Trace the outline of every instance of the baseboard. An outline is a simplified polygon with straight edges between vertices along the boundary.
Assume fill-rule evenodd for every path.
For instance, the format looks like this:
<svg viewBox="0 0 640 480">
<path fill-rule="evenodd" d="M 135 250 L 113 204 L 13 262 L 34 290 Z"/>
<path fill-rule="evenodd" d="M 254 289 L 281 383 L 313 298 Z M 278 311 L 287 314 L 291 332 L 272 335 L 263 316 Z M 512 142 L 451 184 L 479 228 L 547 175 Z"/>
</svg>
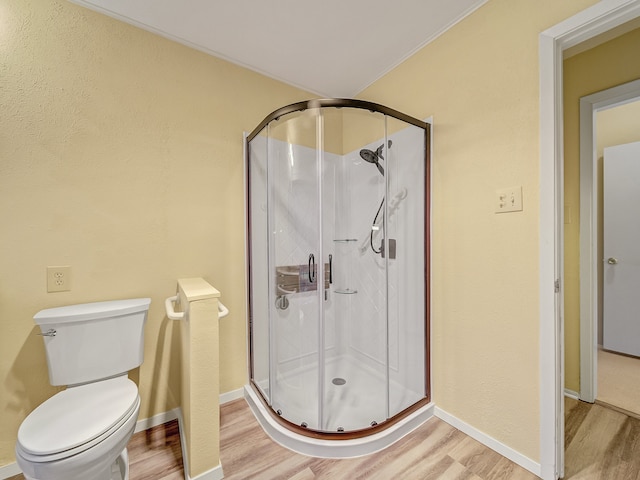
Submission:
<svg viewBox="0 0 640 480">
<path fill-rule="evenodd" d="M 137 421 L 134 433 L 137 433 L 168 422 L 177 419 L 179 412 L 179 408 L 175 408 L 175 409 L 155 415 L 151 417 Z"/>
<path fill-rule="evenodd" d="M 541 478 L 541 465 L 495 439 L 463 421 L 439 408 L 435 407 L 434 415 L 437 417 L 493 450 Z"/>
<path fill-rule="evenodd" d="M 185 472 L 185 480 L 222 480 L 224 477 L 222 467 L 220 463 L 216 467 L 196 477 L 189 477 Z"/>
<path fill-rule="evenodd" d="M 0 467 L 0 479 L 7 479 L 11 477 L 22 473 L 16 462 L 10 464 Z"/>
<path fill-rule="evenodd" d="M 174 420 L 178 419 L 179 412 L 179 408 L 175 408 L 175 409 L 157 414 L 151 417 L 137 421 L 134 434 L 165 423 Z M 219 401 L 220 405 L 224 404 L 243 397 L 243 388 L 220 394 Z"/>
<path fill-rule="evenodd" d="M 577 400 L 581 400 L 580 399 L 579 393 L 576 392 L 565 388 L 564 391 L 564 396 L 567 397 Z"/>
<path fill-rule="evenodd" d="M 219 401 L 220 405 L 239 399 L 244 397 L 244 388 L 240 388 L 238 389 L 220 394 L 220 399 Z"/>
<path fill-rule="evenodd" d="M 221 462 L 214 468 L 195 477 L 191 477 L 188 472 L 190 471 L 188 460 L 188 455 L 186 449 L 187 442 L 184 436 L 183 419 L 181 410 L 177 409 L 179 428 L 180 440 L 183 462 L 184 476 L 185 480 L 222 480 L 224 476 Z"/>
</svg>

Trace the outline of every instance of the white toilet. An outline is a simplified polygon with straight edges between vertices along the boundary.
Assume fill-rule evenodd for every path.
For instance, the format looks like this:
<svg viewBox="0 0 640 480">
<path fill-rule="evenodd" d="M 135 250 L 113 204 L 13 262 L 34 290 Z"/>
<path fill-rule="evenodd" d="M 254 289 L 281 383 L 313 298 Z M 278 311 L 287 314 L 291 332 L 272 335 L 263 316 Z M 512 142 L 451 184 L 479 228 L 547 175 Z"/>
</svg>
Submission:
<svg viewBox="0 0 640 480">
<path fill-rule="evenodd" d="M 141 365 L 143 358 L 144 330 L 150 299 L 141 298 L 67 306 L 39 311 L 33 319 L 39 325 L 44 339 L 51 385 L 69 386 L 36 408 L 20 425 L 16 447 L 16 459 L 26 478 L 32 480 L 128 480 L 128 458 L 126 446 L 134 431 L 140 407 L 140 400 L 137 387 L 127 376 L 128 371 Z"/>
</svg>

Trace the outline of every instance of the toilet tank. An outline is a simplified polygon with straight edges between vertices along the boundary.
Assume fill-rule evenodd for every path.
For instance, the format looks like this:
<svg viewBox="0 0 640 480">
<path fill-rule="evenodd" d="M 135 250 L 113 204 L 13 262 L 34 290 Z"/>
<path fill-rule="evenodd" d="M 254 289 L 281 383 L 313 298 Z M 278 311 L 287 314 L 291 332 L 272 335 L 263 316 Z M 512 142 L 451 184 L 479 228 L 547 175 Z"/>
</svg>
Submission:
<svg viewBox="0 0 640 480">
<path fill-rule="evenodd" d="M 40 311 L 33 318 L 42 331 L 46 352 L 50 383 L 54 385 L 72 385 L 90 382 L 122 374 L 142 364 L 144 349 L 144 328 L 150 303 L 150 298 L 131 299 L 90 303 L 53 308 Z"/>
</svg>

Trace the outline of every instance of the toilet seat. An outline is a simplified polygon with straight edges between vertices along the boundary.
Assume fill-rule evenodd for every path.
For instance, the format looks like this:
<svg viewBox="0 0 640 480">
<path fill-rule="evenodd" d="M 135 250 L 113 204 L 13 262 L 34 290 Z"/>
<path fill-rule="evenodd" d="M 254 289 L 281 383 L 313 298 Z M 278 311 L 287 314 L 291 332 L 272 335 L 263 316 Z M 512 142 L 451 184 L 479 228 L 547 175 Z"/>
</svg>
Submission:
<svg viewBox="0 0 640 480">
<path fill-rule="evenodd" d="M 34 410 L 23 422 L 19 429 L 17 446 L 25 460 L 37 463 L 49 462 L 76 455 L 94 446 L 110 436 L 129 420 L 132 414 L 137 412 L 140 402 L 137 387 L 126 375 L 93 383 L 68 388 L 50 398 Z"/>
</svg>

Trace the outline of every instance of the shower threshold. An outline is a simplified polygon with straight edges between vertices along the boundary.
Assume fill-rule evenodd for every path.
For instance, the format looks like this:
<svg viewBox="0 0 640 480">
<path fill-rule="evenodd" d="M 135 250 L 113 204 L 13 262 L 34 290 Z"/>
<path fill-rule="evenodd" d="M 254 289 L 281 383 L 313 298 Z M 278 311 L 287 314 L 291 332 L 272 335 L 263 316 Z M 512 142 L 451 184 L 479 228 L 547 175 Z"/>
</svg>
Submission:
<svg viewBox="0 0 640 480">
<path fill-rule="evenodd" d="M 304 455 L 323 458 L 352 458 L 370 454 L 386 448 L 402 438 L 421 425 L 435 414 L 433 401 L 424 405 L 399 420 L 387 428 L 359 438 L 334 440 L 310 437 L 293 432 L 275 420 L 251 385 L 244 385 L 244 396 L 258 422 L 269 436 L 275 441 L 286 448 Z"/>
</svg>

